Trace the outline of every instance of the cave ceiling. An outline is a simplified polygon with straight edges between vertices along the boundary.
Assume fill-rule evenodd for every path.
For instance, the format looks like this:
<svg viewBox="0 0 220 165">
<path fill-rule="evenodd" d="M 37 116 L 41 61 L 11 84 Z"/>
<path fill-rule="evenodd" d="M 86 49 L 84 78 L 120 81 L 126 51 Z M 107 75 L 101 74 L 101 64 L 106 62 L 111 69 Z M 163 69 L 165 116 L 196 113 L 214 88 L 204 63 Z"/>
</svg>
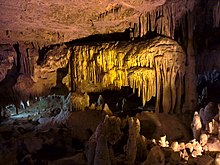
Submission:
<svg viewBox="0 0 220 165">
<path fill-rule="evenodd" d="M 4 43 L 20 41 L 29 41 L 31 42 L 36 41 L 40 44 L 58 43 L 88 36 L 94 34 L 106 34 L 116 32 L 122 32 L 126 29 L 133 26 L 133 24 L 138 22 L 138 18 L 142 15 L 154 10 L 158 7 L 167 4 L 170 6 L 174 5 L 176 8 L 175 15 L 178 19 L 184 12 L 193 8 L 194 1 L 187 2 L 186 0 L 145 0 L 92 0 L 46 0 L 48 1 L 40 0 L 20 0 L 16 1 L 12 0 L 0 1 L 0 23 L 1 43 Z M 179 7 L 181 6 L 187 6 L 185 7 Z"/>
</svg>

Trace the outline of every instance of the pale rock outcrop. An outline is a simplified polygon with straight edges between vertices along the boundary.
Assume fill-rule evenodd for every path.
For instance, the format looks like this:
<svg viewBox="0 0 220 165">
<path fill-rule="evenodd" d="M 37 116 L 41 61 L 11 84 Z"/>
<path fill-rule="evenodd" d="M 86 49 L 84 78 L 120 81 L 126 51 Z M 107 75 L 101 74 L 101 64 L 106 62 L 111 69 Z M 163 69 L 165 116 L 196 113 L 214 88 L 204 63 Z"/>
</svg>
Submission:
<svg viewBox="0 0 220 165">
<path fill-rule="evenodd" d="M 108 106 L 107 102 L 106 104 L 105 102 L 103 109 L 103 110 L 107 115 L 112 116 L 113 114 L 109 107 Z"/>
<path fill-rule="evenodd" d="M 192 156 L 193 157 L 201 156 L 203 151 L 203 149 L 199 142 L 194 139 L 192 140 L 188 143 L 186 144 L 185 148 L 188 148 L 190 152 L 190 153 Z"/>
<path fill-rule="evenodd" d="M 166 141 L 166 135 L 165 135 L 161 137 L 159 141 L 159 145 L 162 147 L 169 147 L 169 143 L 170 142 Z"/>
<path fill-rule="evenodd" d="M 207 127 L 206 131 L 207 130 L 209 134 L 218 135 L 219 123 L 213 119 L 212 120 L 212 121 L 208 123 Z"/>
<path fill-rule="evenodd" d="M 202 126 L 201 119 L 197 111 L 195 111 L 194 114 L 193 120 L 191 124 L 192 132 L 193 130 L 193 135 L 194 139 L 199 140 L 199 139 L 201 132 Z"/>
<path fill-rule="evenodd" d="M 206 146 L 208 142 L 208 135 L 203 133 L 203 134 L 200 135 L 200 141 L 199 141 L 204 150 L 207 150 L 207 146 Z"/>
<path fill-rule="evenodd" d="M 170 147 L 172 148 L 174 152 L 179 152 L 180 150 L 180 148 L 178 142 L 173 142 Z"/>
</svg>

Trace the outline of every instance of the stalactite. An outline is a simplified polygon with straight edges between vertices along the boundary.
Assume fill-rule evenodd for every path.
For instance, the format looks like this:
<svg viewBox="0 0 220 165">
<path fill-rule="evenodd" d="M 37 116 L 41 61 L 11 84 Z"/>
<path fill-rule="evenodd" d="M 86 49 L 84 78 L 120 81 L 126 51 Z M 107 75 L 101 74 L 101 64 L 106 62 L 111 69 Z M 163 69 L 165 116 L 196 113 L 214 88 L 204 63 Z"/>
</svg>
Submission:
<svg viewBox="0 0 220 165">
<path fill-rule="evenodd" d="M 179 81 L 182 81 L 185 71 L 185 54 L 181 47 L 174 41 L 167 38 L 158 37 L 147 42 L 145 40 L 138 43 L 107 43 L 91 46 L 86 45 L 74 47 L 73 72 L 77 85 L 81 88 L 85 87 L 82 91 L 87 91 L 92 89 L 86 89 L 86 84 L 96 84 L 97 89 L 107 88 L 112 85 L 120 88 L 123 86 L 130 86 L 133 90 L 137 89 L 138 93 L 138 96 L 142 98 L 143 105 L 153 97 L 156 97 L 156 111 L 159 112 L 159 105 L 163 103 L 162 107 L 164 112 L 171 112 L 176 108 L 177 102 L 179 103 L 177 96 L 178 90 L 182 89 L 183 83 L 176 84 L 177 74 Z"/>
<path fill-rule="evenodd" d="M 174 38 L 175 22 L 174 18 L 175 20 L 174 14 L 175 16 L 174 9 L 174 5 L 163 5 L 158 7 L 154 10 L 140 15 L 138 24 L 136 23 L 134 23 L 134 37 L 141 37 L 149 33 L 150 32 L 155 32 L 158 34 Z"/>
</svg>

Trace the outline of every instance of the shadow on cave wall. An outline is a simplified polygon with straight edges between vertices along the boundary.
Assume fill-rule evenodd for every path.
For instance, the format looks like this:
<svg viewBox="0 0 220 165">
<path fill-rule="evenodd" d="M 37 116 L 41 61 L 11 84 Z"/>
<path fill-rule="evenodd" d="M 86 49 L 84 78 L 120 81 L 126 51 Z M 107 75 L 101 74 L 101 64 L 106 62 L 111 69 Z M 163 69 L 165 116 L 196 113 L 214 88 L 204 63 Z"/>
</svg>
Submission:
<svg viewBox="0 0 220 165">
<path fill-rule="evenodd" d="M 15 61 L 11 69 L 7 71 L 7 73 L 5 77 L 0 83 L 0 105 L 4 106 L 5 105 L 12 103 L 10 102 L 17 104 L 18 96 L 15 92 L 13 88 L 13 87 L 17 82 L 17 80 L 20 74 L 21 62 L 20 64 L 21 54 L 19 48 L 19 44 L 17 43 L 13 45 L 13 47 L 16 53 L 17 59 L 16 58 L 17 64 L 16 66 Z"/>
<path fill-rule="evenodd" d="M 56 81 L 57 79 L 56 84 L 56 86 L 51 88 L 50 94 L 64 95 L 68 95 L 68 91 L 69 92 L 67 88 L 62 82 L 63 78 L 68 74 L 68 64 L 67 67 L 63 68 L 61 68 L 57 69 L 57 76 Z"/>
<path fill-rule="evenodd" d="M 115 41 L 129 41 L 133 40 L 137 41 L 150 39 L 156 37 L 160 35 L 155 32 L 156 31 L 150 32 L 149 32 L 145 35 L 142 37 L 133 37 L 134 35 L 134 28 L 128 28 L 123 32 L 118 32 L 107 34 L 98 34 L 90 35 L 90 36 L 78 39 L 67 42 L 65 42 L 65 45 L 69 46 L 80 45 L 91 44 L 95 43 L 95 44 L 99 43 Z M 164 37 L 166 37 L 165 35 Z"/>
</svg>

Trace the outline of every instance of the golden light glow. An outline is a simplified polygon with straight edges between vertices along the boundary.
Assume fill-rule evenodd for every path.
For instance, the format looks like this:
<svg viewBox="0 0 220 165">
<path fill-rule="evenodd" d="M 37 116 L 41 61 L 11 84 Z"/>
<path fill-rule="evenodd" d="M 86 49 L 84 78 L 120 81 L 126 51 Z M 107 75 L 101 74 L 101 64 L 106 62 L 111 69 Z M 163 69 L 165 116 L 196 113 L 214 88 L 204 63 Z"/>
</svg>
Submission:
<svg viewBox="0 0 220 165">
<path fill-rule="evenodd" d="M 74 47 L 74 58 L 73 62 L 74 76 L 76 79 L 76 84 L 82 88 L 82 84 L 93 84 L 103 89 L 111 85 L 121 88 L 123 86 L 129 86 L 134 89 L 138 89 L 138 96 L 142 97 L 143 105 L 153 97 L 153 96 L 157 98 L 157 103 L 163 102 L 163 107 L 167 108 L 166 112 L 168 112 L 175 107 L 178 101 L 176 98 L 177 93 L 185 72 L 185 54 L 181 47 L 174 41 L 167 38 L 158 37 L 149 41 L 144 41 L 133 43 L 123 42 L 125 43 L 106 43 L 89 46 L 89 45 L 78 46 Z M 91 89 L 84 89 L 84 91 L 88 91 Z M 180 81 L 176 81 L 177 78 Z"/>
</svg>

